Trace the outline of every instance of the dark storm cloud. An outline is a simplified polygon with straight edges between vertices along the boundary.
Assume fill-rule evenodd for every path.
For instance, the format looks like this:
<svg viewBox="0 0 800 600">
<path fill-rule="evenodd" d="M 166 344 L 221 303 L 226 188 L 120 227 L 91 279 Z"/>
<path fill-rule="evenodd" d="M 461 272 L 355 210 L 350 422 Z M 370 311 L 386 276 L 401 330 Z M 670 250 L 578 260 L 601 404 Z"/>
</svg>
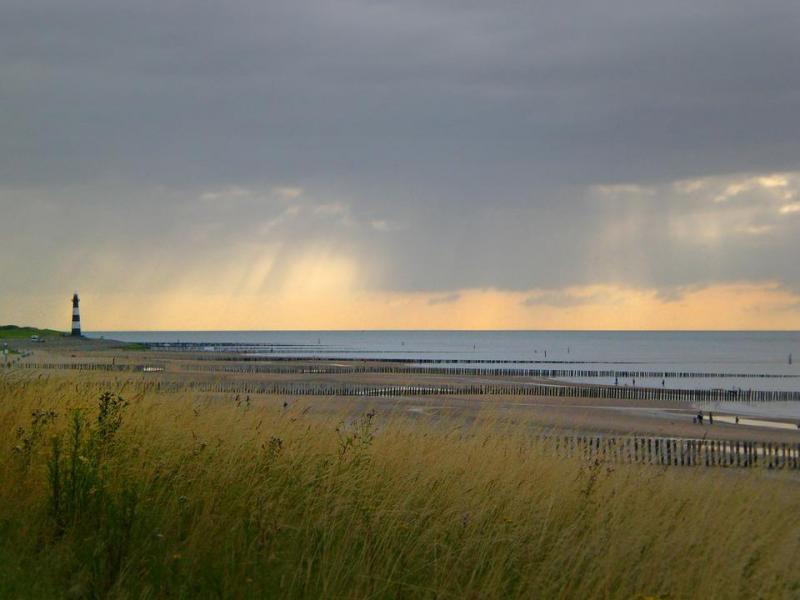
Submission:
<svg viewBox="0 0 800 600">
<path fill-rule="evenodd" d="M 467 287 L 550 288 L 609 282 L 656 287 L 667 296 L 683 286 L 737 280 L 774 280 L 794 286 L 800 277 L 795 261 L 799 215 L 779 212 L 791 199 L 761 198 L 762 188 L 749 189 L 737 202 L 714 203 L 711 192 L 677 193 L 670 182 L 715 175 L 714 191 L 748 174 L 800 170 L 800 43 L 800 8 L 794 0 L 758 3 L 726 0 L 647 3 L 632 0 L 543 2 L 408 1 L 188 2 L 0 1 L 0 233 L 40 268 L 15 272 L 15 284 L 32 289 L 67 276 L 73 257 L 142 274 L 126 280 L 145 286 L 168 285 L 176 270 L 234 260 L 243 239 L 277 244 L 281 265 L 311 244 L 362 255 L 373 285 L 386 289 L 450 291 Z M 305 190 L 296 213 L 274 188 L 295 185 Z M 622 182 L 641 186 L 630 192 L 596 193 L 597 186 Z M 224 190 L 216 205 L 207 196 Z M 53 267 L 54 253 L 66 264 Z M 710 219 L 716 231 L 700 226 Z"/>
</svg>

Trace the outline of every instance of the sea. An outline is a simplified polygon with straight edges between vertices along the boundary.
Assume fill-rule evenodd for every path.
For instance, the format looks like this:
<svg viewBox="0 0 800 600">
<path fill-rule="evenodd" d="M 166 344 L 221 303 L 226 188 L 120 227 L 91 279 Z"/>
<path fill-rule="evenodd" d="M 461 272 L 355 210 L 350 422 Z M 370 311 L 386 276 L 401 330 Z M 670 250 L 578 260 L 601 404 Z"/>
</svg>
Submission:
<svg viewBox="0 0 800 600">
<path fill-rule="evenodd" d="M 573 382 L 697 389 L 764 390 L 800 391 L 800 332 L 714 331 L 427 331 L 113 331 L 87 333 L 89 337 L 101 337 L 129 342 L 191 345 L 202 351 L 214 352 L 235 350 L 250 355 L 281 357 L 344 359 L 389 359 L 428 363 L 435 360 L 439 366 L 454 368 L 458 366 L 545 369 L 587 372 L 557 378 Z M 659 375 L 647 377 L 631 373 L 655 373 Z"/>
</svg>

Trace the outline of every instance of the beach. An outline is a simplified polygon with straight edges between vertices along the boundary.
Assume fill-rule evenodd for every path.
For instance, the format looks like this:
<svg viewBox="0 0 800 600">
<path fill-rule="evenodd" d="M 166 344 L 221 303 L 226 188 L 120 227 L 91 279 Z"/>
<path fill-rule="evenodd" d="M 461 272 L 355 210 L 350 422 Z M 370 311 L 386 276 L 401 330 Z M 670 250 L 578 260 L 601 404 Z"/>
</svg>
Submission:
<svg viewBox="0 0 800 600">
<path fill-rule="evenodd" d="M 309 403 L 316 410 L 337 410 L 342 406 L 374 407 L 386 411 L 404 411 L 415 414 L 473 416 L 487 410 L 500 410 L 511 416 L 519 414 L 543 427 L 562 432 L 608 435 L 645 435 L 735 441 L 755 441 L 794 444 L 800 442 L 796 402 L 680 402 L 639 397 L 636 387 L 622 386 L 629 398 L 537 395 L 526 391 L 526 385 L 556 393 L 570 389 L 588 393 L 598 385 L 581 383 L 578 388 L 566 388 L 564 380 L 510 375 L 480 376 L 459 374 L 450 367 L 438 368 L 435 374 L 407 373 L 403 370 L 416 364 L 383 356 L 379 359 L 297 355 L 244 351 L 209 351 L 194 347 L 169 348 L 143 345 L 127 340 L 63 337 L 40 343 L 24 340 L 15 344 L 25 356 L 14 363 L 21 372 L 39 372 L 58 379 L 80 374 L 81 379 L 118 385 L 126 381 L 143 381 L 175 386 L 191 385 L 197 394 L 215 395 L 211 387 L 224 385 L 233 393 L 255 393 L 279 385 L 288 401 Z M 717 416 L 713 425 L 692 422 L 700 410 Z M 492 388 L 514 390 L 513 394 L 491 393 Z M 489 392 L 470 393 L 472 385 Z M 506 371 L 519 367 L 515 364 L 502 364 Z M 304 393 L 292 393 L 293 386 L 301 386 Z M 609 394 L 620 389 L 605 385 Z M 440 393 L 452 387 L 457 391 L 445 394 Z"/>
</svg>

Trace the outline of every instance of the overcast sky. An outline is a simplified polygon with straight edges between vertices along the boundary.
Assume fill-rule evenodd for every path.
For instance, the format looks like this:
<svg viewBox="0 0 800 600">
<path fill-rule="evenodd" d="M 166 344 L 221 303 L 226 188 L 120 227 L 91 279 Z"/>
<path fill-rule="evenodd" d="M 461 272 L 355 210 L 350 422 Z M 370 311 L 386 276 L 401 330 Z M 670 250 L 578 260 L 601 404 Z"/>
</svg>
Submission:
<svg viewBox="0 0 800 600">
<path fill-rule="evenodd" d="M 70 293 L 77 288 L 93 309 L 90 328 L 647 327 L 800 328 L 800 2 L 784 1 L 693 0 L 477 1 L 466 0 L 172 1 L 0 0 L 0 321 L 68 326 Z"/>
</svg>

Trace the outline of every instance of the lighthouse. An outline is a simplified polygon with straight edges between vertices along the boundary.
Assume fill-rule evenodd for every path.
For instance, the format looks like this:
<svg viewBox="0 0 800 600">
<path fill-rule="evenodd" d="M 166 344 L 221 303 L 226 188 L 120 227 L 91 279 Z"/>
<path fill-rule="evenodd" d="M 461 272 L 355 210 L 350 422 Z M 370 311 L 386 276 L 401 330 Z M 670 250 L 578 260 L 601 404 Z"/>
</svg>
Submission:
<svg viewBox="0 0 800 600">
<path fill-rule="evenodd" d="M 79 311 L 79 303 L 80 301 L 77 292 L 73 295 L 72 302 L 73 307 L 72 318 L 72 326 L 71 335 L 76 337 L 80 337 L 81 335 L 80 314 Z"/>
</svg>

